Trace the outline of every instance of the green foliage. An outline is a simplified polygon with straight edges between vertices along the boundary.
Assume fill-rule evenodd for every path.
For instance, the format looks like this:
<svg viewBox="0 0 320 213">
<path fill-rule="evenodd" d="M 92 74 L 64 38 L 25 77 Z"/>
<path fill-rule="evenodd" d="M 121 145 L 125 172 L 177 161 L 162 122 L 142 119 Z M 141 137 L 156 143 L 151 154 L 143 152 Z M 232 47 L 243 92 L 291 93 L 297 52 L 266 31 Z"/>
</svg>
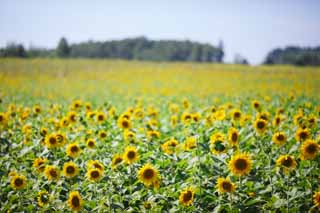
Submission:
<svg viewBox="0 0 320 213">
<path fill-rule="evenodd" d="M 316 66 L 320 65 L 320 47 L 310 48 L 291 47 L 287 47 L 283 49 L 278 48 L 271 51 L 267 56 L 264 63 L 267 64 L 290 64 L 303 66 L 310 65 Z"/>
<path fill-rule="evenodd" d="M 66 39 L 65 38 L 61 38 L 59 42 L 56 50 L 57 52 L 57 56 L 63 58 L 68 57 L 70 53 L 70 48 Z"/>
</svg>

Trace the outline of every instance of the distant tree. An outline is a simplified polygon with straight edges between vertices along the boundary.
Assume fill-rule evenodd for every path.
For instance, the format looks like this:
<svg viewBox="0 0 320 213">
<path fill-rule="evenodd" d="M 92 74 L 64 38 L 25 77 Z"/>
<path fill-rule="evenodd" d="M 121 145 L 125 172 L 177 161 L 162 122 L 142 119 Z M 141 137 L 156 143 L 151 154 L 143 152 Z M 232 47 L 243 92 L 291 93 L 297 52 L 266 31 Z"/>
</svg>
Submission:
<svg viewBox="0 0 320 213">
<path fill-rule="evenodd" d="M 314 66 L 319 66 L 320 64 L 320 47 L 310 48 L 304 48 L 298 47 L 290 46 L 283 49 L 279 48 L 273 50 L 269 52 L 265 59 L 264 64 L 272 65 L 273 64 L 289 64 L 303 66 L 311 65 Z"/>
<path fill-rule="evenodd" d="M 70 48 L 66 39 L 67 38 L 62 37 L 59 42 L 57 48 L 56 47 L 57 56 L 60 57 L 64 58 L 69 56 L 70 54 Z"/>
<path fill-rule="evenodd" d="M 239 54 L 235 54 L 234 61 L 233 63 L 236 64 L 242 64 L 246 65 L 249 64 L 248 60 Z"/>
<path fill-rule="evenodd" d="M 1 57 L 27 57 L 27 54 L 25 49 L 23 45 L 21 44 L 9 43 L 5 48 L 0 51 L 1 53 L 0 52 Z"/>
</svg>

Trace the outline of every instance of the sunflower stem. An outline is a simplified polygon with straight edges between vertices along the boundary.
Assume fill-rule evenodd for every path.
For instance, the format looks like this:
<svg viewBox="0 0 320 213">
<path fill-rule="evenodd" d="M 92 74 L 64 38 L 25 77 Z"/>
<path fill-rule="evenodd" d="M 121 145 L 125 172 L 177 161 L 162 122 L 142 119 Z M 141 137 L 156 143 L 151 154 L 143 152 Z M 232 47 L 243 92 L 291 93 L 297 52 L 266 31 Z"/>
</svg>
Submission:
<svg viewBox="0 0 320 213">
<path fill-rule="evenodd" d="M 286 184 L 287 188 L 286 192 L 287 190 L 286 194 L 287 208 L 287 212 L 289 212 L 289 188 L 290 190 L 289 183 L 289 174 L 287 174 L 286 177 Z"/>
</svg>

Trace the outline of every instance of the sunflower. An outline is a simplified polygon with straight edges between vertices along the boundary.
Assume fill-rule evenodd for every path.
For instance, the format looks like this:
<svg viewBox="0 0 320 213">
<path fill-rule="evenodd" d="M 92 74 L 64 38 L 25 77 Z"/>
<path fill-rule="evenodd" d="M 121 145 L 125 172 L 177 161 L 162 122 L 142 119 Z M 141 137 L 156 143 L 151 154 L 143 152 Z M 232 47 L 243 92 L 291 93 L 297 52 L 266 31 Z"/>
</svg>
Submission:
<svg viewBox="0 0 320 213">
<path fill-rule="evenodd" d="M 311 160 L 315 158 L 319 152 L 320 147 L 319 146 L 314 140 L 306 140 L 302 145 L 300 149 L 300 155 L 302 160 Z"/>
<path fill-rule="evenodd" d="M 106 120 L 106 116 L 104 112 L 101 111 L 96 113 L 96 118 L 99 123 L 101 123 L 105 121 Z"/>
<path fill-rule="evenodd" d="M 60 170 L 55 166 L 47 165 L 45 168 L 44 173 L 48 180 L 52 180 L 56 181 L 60 179 Z"/>
<path fill-rule="evenodd" d="M 239 109 L 234 109 L 233 111 L 232 109 L 231 115 L 233 120 L 235 121 L 239 121 L 241 118 L 242 113 L 241 112 Z"/>
<path fill-rule="evenodd" d="M 57 134 L 56 132 L 56 139 L 58 143 L 58 147 L 61 147 L 65 145 L 67 141 L 67 140 L 66 136 L 62 133 L 58 132 Z"/>
<path fill-rule="evenodd" d="M 77 110 L 75 109 L 80 109 L 78 108 L 82 107 L 82 101 L 78 99 L 79 100 L 74 100 L 72 103 L 72 104 L 71 108 Z"/>
<path fill-rule="evenodd" d="M 86 145 L 87 147 L 91 149 L 95 148 L 96 147 L 96 143 L 94 139 L 89 138 L 88 140 L 87 138 Z"/>
<path fill-rule="evenodd" d="M 220 193 L 233 192 L 235 191 L 235 187 L 234 182 L 233 184 L 229 178 L 218 178 L 217 181 L 216 187 L 217 189 Z"/>
<path fill-rule="evenodd" d="M 69 123 L 75 123 L 77 120 L 77 113 L 74 111 L 70 111 L 67 116 Z"/>
<path fill-rule="evenodd" d="M 257 110 L 259 110 L 261 106 L 259 101 L 255 100 L 253 101 L 252 102 L 252 107 Z"/>
<path fill-rule="evenodd" d="M 189 136 L 191 137 L 187 137 L 185 140 L 184 145 L 184 150 L 189 151 L 197 147 L 197 141 L 196 137 L 195 137 Z"/>
<path fill-rule="evenodd" d="M 273 121 L 273 125 L 275 126 L 279 126 L 281 122 L 283 119 L 280 115 L 279 115 L 275 116 L 275 117 Z"/>
<path fill-rule="evenodd" d="M 148 137 L 152 139 L 155 138 L 159 138 L 160 136 L 160 132 L 155 130 L 151 130 L 147 131 L 147 133 Z"/>
<path fill-rule="evenodd" d="M 231 146 L 235 146 L 238 145 L 239 141 L 239 134 L 238 130 L 234 128 L 230 128 L 228 132 L 228 141 Z"/>
<path fill-rule="evenodd" d="M 301 128 L 297 129 L 295 136 L 295 138 L 296 140 L 301 142 L 302 140 L 302 142 L 310 138 L 310 133 L 309 129 L 304 129 Z"/>
<path fill-rule="evenodd" d="M 40 135 L 44 137 L 48 134 L 48 129 L 43 127 L 40 129 Z"/>
<path fill-rule="evenodd" d="M 190 106 L 190 104 L 188 100 L 187 99 L 183 99 L 182 102 L 183 107 L 186 109 L 188 109 Z"/>
<path fill-rule="evenodd" d="M 136 148 L 134 147 L 126 147 L 124 155 L 124 159 L 126 163 L 131 164 L 137 161 L 139 157 L 139 155 Z"/>
<path fill-rule="evenodd" d="M 217 154 L 218 155 L 224 153 L 228 152 L 227 151 L 227 148 L 224 143 L 224 141 L 218 139 L 214 141 L 212 141 L 210 147 L 211 145 L 211 151 L 213 154 Z"/>
<path fill-rule="evenodd" d="M 33 107 L 33 113 L 36 114 L 40 114 L 41 112 L 41 107 L 38 105 L 37 105 Z"/>
<path fill-rule="evenodd" d="M 47 159 L 45 158 L 36 158 L 33 162 L 33 166 L 36 170 L 36 171 L 40 173 L 44 172 L 45 168 L 45 164 L 47 161 Z"/>
<path fill-rule="evenodd" d="M 313 196 L 314 200 L 313 200 L 315 205 L 320 208 L 320 191 L 316 192 L 315 192 Z"/>
<path fill-rule="evenodd" d="M 0 125 L 6 126 L 8 121 L 8 119 L 5 113 L 1 112 L 0 113 Z"/>
<path fill-rule="evenodd" d="M 75 211 L 79 211 L 82 207 L 83 203 L 83 201 L 81 197 L 79 192 L 77 191 L 73 191 L 69 193 L 68 202 L 67 200 L 68 205 L 71 209 Z"/>
<path fill-rule="evenodd" d="M 170 123 L 172 127 L 175 127 L 177 125 L 178 121 L 178 119 L 177 115 L 172 115 L 170 118 Z"/>
<path fill-rule="evenodd" d="M 116 166 L 122 162 L 123 162 L 123 157 L 119 154 L 115 154 L 112 159 L 111 167 L 114 169 L 115 167 L 116 169 Z"/>
<path fill-rule="evenodd" d="M 103 173 L 102 175 L 102 171 L 96 168 L 91 168 L 93 169 L 89 169 L 86 174 L 87 178 L 91 181 L 95 182 L 99 181 L 102 177 Z"/>
<path fill-rule="evenodd" d="M 78 174 L 79 170 L 76 164 L 72 162 L 68 162 L 64 164 L 63 169 L 64 176 L 68 178 L 72 178 L 76 176 Z"/>
<path fill-rule="evenodd" d="M 149 164 L 145 164 L 142 168 L 139 169 L 138 173 L 138 177 L 139 179 L 144 185 L 149 186 L 153 184 L 158 178 L 159 173 L 157 169 L 152 166 L 152 165 L 148 163 Z"/>
<path fill-rule="evenodd" d="M 259 134 L 262 134 L 266 131 L 267 127 L 267 121 L 263 119 L 257 119 L 254 123 L 254 127 Z"/>
<path fill-rule="evenodd" d="M 247 174 L 251 171 L 252 163 L 252 162 L 248 154 L 246 153 L 241 153 L 233 156 L 229 162 L 228 166 L 232 173 L 237 176 L 242 176 Z"/>
<path fill-rule="evenodd" d="M 272 140 L 273 142 L 278 145 L 282 145 L 286 142 L 287 138 L 284 132 L 277 132 L 273 135 Z"/>
<path fill-rule="evenodd" d="M 61 128 L 66 127 L 69 125 L 69 119 L 67 117 L 63 117 L 60 121 L 60 126 Z"/>
<path fill-rule="evenodd" d="M 276 164 L 284 169 L 285 173 L 289 172 L 291 170 L 295 169 L 297 165 L 297 164 L 293 156 L 287 155 L 282 155 L 277 159 Z"/>
<path fill-rule="evenodd" d="M 66 151 L 67 155 L 73 158 L 77 157 L 80 154 L 81 150 L 78 144 L 76 143 L 71 143 L 73 144 L 69 144 L 66 149 Z"/>
<path fill-rule="evenodd" d="M 225 135 L 224 134 L 220 132 L 217 132 L 213 134 L 210 136 L 210 142 L 213 143 L 218 140 L 223 141 L 225 140 Z"/>
<path fill-rule="evenodd" d="M 130 120 L 125 118 L 126 117 L 120 117 L 118 120 L 118 124 L 119 128 L 126 129 L 130 129 L 132 125 Z"/>
<path fill-rule="evenodd" d="M 13 189 L 14 188 L 16 190 L 22 189 L 26 187 L 27 181 L 26 177 L 22 175 L 17 175 L 13 176 L 10 182 L 10 183 Z"/>
<path fill-rule="evenodd" d="M 87 168 L 90 169 L 95 168 L 93 169 L 98 169 L 103 172 L 104 170 L 104 165 L 100 162 L 97 160 L 89 160 L 87 163 Z"/>
<path fill-rule="evenodd" d="M 192 118 L 194 122 L 199 122 L 201 118 L 201 114 L 198 112 L 196 112 L 192 114 Z"/>
<path fill-rule="evenodd" d="M 190 123 L 192 120 L 192 114 L 188 112 L 185 111 L 181 116 L 181 120 L 185 125 Z"/>
<path fill-rule="evenodd" d="M 194 199 L 194 190 L 192 188 L 188 188 L 186 189 L 181 192 L 180 193 L 179 199 L 180 203 L 184 205 L 184 206 L 188 206 L 191 205 Z"/>
<path fill-rule="evenodd" d="M 309 116 L 308 120 L 308 124 L 309 128 L 314 128 L 315 127 L 317 123 L 317 119 L 316 116 L 312 115 L 313 116 Z"/>
<path fill-rule="evenodd" d="M 257 120 L 260 119 L 265 120 L 267 123 L 269 121 L 270 113 L 266 111 L 258 113 L 256 120 L 257 118 Z"/>
<path fill-rule="evenodd" d="M 85 104 L 85 108 L 87 111 L 91 111 L 92 107 L 91 103 L 90 102 L 86 102 Z"/>
<path fill-rule="evenodd" d="M 226 113 L 224 109 L 220 109 L 216 111 L 213 115 L 214 119 L 219 120 L 221 121 L 225 119 L 226 115 Z"/>
<path fill-rule="evenodd" d="M 178 113 L 179 109 L 179 106 L 177 104 L 173 103 L 172 102 L 169 106 L 169 109 L 172 114 Z"/>
<path fill-rule="evenodd" d="M 123 134 L 124 134 L 124 137 L 125 141 L 133 143 L 135 142 L 135 138 L 136 134 L 133 132 L 129 130 L 125 130 Z"/>
<path fill-rule="evenodd" d="M 42 207 L 48 204 L 50 200 L 50 196 L 48 192 L 46 191 L 40 191 L 38 194 L 37 200 L 40 207 Z"/>
<path fill-rule="evenodd" d="M 179 145 L 178 141 L 173 138 L 171 138 L 171 139 L 167 141 L 163 144 L 161 146 L 162 150 L 167 154 L 171 154 L 175 153 L 177 146 Z"/>
<path fill-rule="evenodd" d="M 45 143 L 46 145 L 49 149 L 56 148 L 59 146 L 56 136 L 56 134 L 54 133 L 50 133 L 52 134 L 46 135 L 45 139 Z"/>
<path fill-rule="evenodd" d="M 98 134 L 99 134 L 99 138 L 102 139 L 106 138 L 107 137 L 107 133 L 103 130 L 100 130 Z"/>
</svg>

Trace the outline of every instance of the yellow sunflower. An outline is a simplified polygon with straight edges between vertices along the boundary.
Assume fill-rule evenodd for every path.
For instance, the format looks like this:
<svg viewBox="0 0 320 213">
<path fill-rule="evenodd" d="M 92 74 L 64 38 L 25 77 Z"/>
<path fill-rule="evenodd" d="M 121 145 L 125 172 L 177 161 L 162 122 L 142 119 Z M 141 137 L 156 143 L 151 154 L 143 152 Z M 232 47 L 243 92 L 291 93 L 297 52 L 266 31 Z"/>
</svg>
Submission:
<svg viewBox="0 0 320 213">
<path fill-rule="evenodd" d="M 267 127 L 267 121 L 263 119 L 257 119 L 254 123 L 254 127 L 259 134 L 262 134 L 266 131 Z"/>
<path fill-rule="evenodd" d="M 73 191 L 69 193 L 68 202 L 67 200 L 68 205 L 71 209 L 75 211 L 79 211 L 82 207 L 83 205 L 83 201 L 81 197 L 79 192 L 77 191 Z"/>
<path fill-rule="evenodd" d="M 171 139 L 167 141 L 163 144 L 161 146 L 162 150 L 167 154 L 172 154 L 176 152 L 176 149 L 179 144 L 178 141 L 173 138 L 171 138 Z"/>
<path fill-rule="evenodd" d="M 96 168 L 91 168 L 93 169 L 89 169 L 86 174 L 87 178 L 91 181 L 95 182 L 99 181 L 102 177 L 103 175 L 102 171 Z"/>
<path fill-rule="evenodd" d="M 100 162 L 97 160 L 89 160 L 87 163 L 87 169 L 93 169 L 91 168 L 98 169 L 103 172 L 104 172 L 104 165 Z"/>
<path fill-rule="evenodd" d="M 144 185 L 149 186 L 153 184 L 158 178 L 159 173 L 157 169 L 152 166 L 152 165 L 148 163 L 149 164 L 145 164 L 142 168 L 139 169 L 138 173 L 138 177 L 139 179 Z"/>
<path fill-rule="evenodd" d="M 116 166 L 122 162 L 123 162 L 123 157 L 119 154 L 115 154 L 112 159 L 111 167 L 114 169 L 115 167 L 116 169 Z"/>
<path fill-rule="evenodd" d="M 295 138 L 296 140 L 301 142 L 302 140 L 302 142 L 310 138 L 310 133 L 309 129 L 304 129 L 301 128 L 297 129 L 295 136 Z"/>
<path fill-rule="evenodd" d="M 320 208 L 320 191 L 316 192 L 315 192 L 313 196 L 314 200 L 313 200 L 315 205 Z"/>
<path fill-rule="evenodd" d="M 101 123 L 105 121 L 106 120 L 106 116 L 104 112 L 101 111 L 96 113 L 96 118 L 99 123 Z"/>
<path fill-rule="evenodd" d="M 197 141 L 196 137 L 190 136 L 191 137 L 187 137 L 185 140 L 184 145 L 184 150 L 189 151 L 197 147 Z"/>
<path fill-rule="evenodd" d="M 38 105 L 37 105 L 33 107 L 33 110 L 34 114 L 40 114 L 41 112 L 41 107 Z"/>
<path fill-rule="evenodd" d="M 248 154 L 246 153 L 241 153 L 233 156 L 229 162 L 230 163 L 228 165 L 230 170 L 234 175 L 238 176 L 242 176 L 247 174 L 251 171 L 252 163 L 252 162 Z"/>
<path fill-rule="evenodd" d="M 178 121 L 178 119 L 177 115 L 172 115 L 170 118 L 170 123 L 172 127 L 175 127 L 177 125 Z"/>
<path fill-rule="evenodd" d="M 155 130 L 151 130 L 147 131 L 147 133 L 148 137 L 152 139 L 155 138 L 159 138 L 160 136 L 160 132 Z"/>
<path fill-rule="evenodd" d="M 33 162 L 33 167 L 35 168 L 37 172 L 42 173 L 45 169 L 45 164 L 47 161 L 47 159 L 45 158 L 36 158 Z"/>
<path fill-rule="evenodd" d="M 41 208 L 42 207 L 48 204 L 50 200 L 50 196 L 48 192 L 46 191 L 41 191 L 38 193 L 37 202 L 38 200 L 38 204 Z"/>
<path fill-rule="evenodd" d="M 241 112 L 239 109 L 234 109 L 233 111 L 232 109 L 231 115 L 233 120 L 235 121 L 239 121 L 241 118 L 242 113 Z"/>
<path fill-rule="evenodd" d="M 77 113 L 73 111 L 70 111 L 67 116 L 69 123 L 75 123 L 77 120 Z"/>
<path fill-rule="evenodd" d="M 139 155 L 137 149 L 134 147 L 126 147 L 124 155 L 124 161 L 129 164 L 131 164 L 135 162 L 139 159 Z"/>
<path fill-rule="evenodd" d="M 96 147 L 96 143 L 94 139 L 90 138 L 88 140 L 87 138 L 86 145 L 87 147 L 91 149 L 95 148 Z"/>
<path fill-rule="evenodd" d="M 256 100 L 252 101 L 252 107 L 257 110 L 259 110 L 261 107 L 260 102 Z"/>
<path fill-rule="evenodd" d="M 103 130 L 100 130 L 98 134 L 99 134 L 99 138 L 102 139 L 106 138 L 107 137 L 107 133 Z"/>
<path fill-rule="evenodd" d="M 194 199 L 194 190 L 192 188 L 188 188 L 184 190 L 180 193 L 179 199 L 180 203 L 184 205 L 184 206 L 188 206 L 191 205 Z"/>
<path fill-rule="evenodd" d="M 300 149 L 300 156 L 302 160 L 311 160 L 315 158 L 319 152 L 320 146 L 319 148 L 319 144 L 315 143 L 317 142 L 313 140 L 306 140 L 302 145 Z"/>
<path fill-rule="evenodd" d="M 22 175 L 14 175 L 16 176 L 12 176 L 12 178 L 10 182 L 10 183 L 13 189 L 14 188 L 16 190 L 22 189 L 26 187 L 27 181 L 26 177 Z"/>
<path fill-rule="evenodd" d="M 77 166 L 74 162 L 68 162 L 64 164 L 63 169 L 64 176 L 68 178 L 72 178 L 76 176 L 79 172 L 79 170 Z"/>
<path fill-rule="evenodd" d="M 273 142 L 278 145 L 282 145 L 286 142 L 287 138 L 284 132 L 277 132 L 273 135 L 272 140 Z"/>
<path fill-rule="evenodd" d="M 40 129 L 40 135 L 44 137 L 48 134 L 48 129 L 43 127 Z"/>
<path fill-rule="evenodd" d="M 5 113 L 1 112 L 0 113 L 0 125 L 5 126 L 7 125 L 8 119 Z"/>
<path fill-rule="evenodd" d="M 217 180 L 216 187 L 217 189 L 220 193 L 233 192 L 235 191 L 235 184 L 231 182 L 230 178 L 218 178 Z"/>
<path fill-rule="evenodd" d="M 281 123 L 283 119 L 280 115 L 279 115 L 275 116 L 275 117 L 273 121 L 273 125 L 275 126 L 279 126 Z"/>
<path fill-rule="evenodd" d="M 130 129 L 132 125 L 130 120 L 125 118 L 126 117 L 120 117 L 118 120 L 118 126 L 123 129 Z"/>
<path fill-rule="evenodd" d="M 276 163 L 277 165 L 283 168 L 286 173 L 290 171 L 291 170 L 295 169 L 297 165 L 296 161 L 293 156 L 287 155 L 282 155 L 277 159 Z"/>
<path fill-rule="evenodd" d="M 66 149 L 66 151 L 67 155 L 73 158 L 75 158 L 80 154 L 81 150 L 78 144 L 76 143 L 71 143 L 73 144 L 69 144 Z"/>
<path fill-rule="evenodd" d="M 188 124 L 192 121 L 192 114 L 188 112 L 185 111 L 185 113 L 184 111 L 181 117 L 181 120 L 185 125 Z"/>
<path fill-rule="evenodd" d="M 63 117 L 60 121 L 59 123 L 61 128 L 66 127 L 69 125 L 69 119 L 67 117 Z"/>
<path fill-rule="evenodd" d="M 237 146 L 239 142 L 239 134 L 238 130 L 234 128 L 230 128 L 228 132 L 228 141 L 231 146 Z"/>
<path fill-rule="evenodd" d="M 124 137 L 125 141 L 132 143 L 136 142 L 135 141 L 135 133 L 129 130 L 125 130 L 123 134 L 124 134 Z"/>
<path fill-rule="evenodd" d="M 45 142 L 46 146 L 50 149 L 59 147 L 58 140 L 57 142 L 56 134 L 54 133 L 49 134 L 51 135 L 46 135 Z"/>
<path fill-rule="evenodd" d="M 60 179 L 60 170 L 55 166 L 47 165 L 45 168 L 44 173 L 48 180 L 52 180 L 56 181 Z"/>
<path fill-rule="evenodd" d="M 67 141 L 67 139 L 65 135 L 66 134 L 64 134 L 60 132 L 59 132 L 57 133 L 56 134 L 56 139 L 58 143 L 58 147 L 61 147 L 65 145 Z"/>
<path fill-rule="evenodd" d="M 225 153 L 227 152 L 227 148 L 225 144 L 224 145 L 224 141 L 218 139 L 210 143 L 211 151 L 214 154 L 220 155 L 219 154 Z"/>
</svg>

